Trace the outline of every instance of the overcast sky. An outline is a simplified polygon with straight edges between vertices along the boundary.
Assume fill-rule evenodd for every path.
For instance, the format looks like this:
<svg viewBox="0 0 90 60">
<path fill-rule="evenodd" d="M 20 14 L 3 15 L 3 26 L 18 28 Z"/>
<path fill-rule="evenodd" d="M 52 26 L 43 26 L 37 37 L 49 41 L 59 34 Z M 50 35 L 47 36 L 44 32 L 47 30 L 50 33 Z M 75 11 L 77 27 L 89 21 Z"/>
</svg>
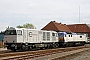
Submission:
<svg viewBox="0 0 90 60">
<path fill-rule="evenodd" d="M 79 5 L 80 7 L 80 23 L 85 23 L 89 24 L 90 22 L 90 0 L 0 0 L 0 31 L 4 30 L 7 26 L 10 26 L 15 27 L 19 25 L 22 25 L 26 23 L 30 23 L 34 24 L 34 27 L 35 25 L 37 29 L 41 29 L 42 28 L 51 21 L 55 21 L 54 20 L 58 22 L 60 22 L 64 24 L 68 24 L 79 23 Z"/>
</svg>

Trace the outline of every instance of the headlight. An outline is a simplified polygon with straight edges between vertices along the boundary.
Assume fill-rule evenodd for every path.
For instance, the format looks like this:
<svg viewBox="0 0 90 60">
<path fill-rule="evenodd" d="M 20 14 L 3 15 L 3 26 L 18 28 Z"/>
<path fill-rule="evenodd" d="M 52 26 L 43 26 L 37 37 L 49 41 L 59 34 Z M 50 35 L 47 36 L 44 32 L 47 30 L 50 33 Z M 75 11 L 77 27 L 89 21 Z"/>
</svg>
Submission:
<svg viewBox="0 0 90 60">
<path fill-rule="evenodd" d="M 8 47 L 8 45 L 6 44 L 3 46 Z"/>
</svg>

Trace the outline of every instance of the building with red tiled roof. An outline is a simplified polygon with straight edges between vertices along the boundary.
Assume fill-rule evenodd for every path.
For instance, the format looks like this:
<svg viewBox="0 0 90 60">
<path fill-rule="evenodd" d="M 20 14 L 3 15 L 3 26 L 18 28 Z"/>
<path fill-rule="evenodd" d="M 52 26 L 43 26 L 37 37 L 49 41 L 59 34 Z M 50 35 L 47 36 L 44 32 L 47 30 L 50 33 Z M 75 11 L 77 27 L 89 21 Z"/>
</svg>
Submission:
<svg viewBox="0 0 90 60">
<path fill-rule="evenodd" d="M 63 24 L 53 21 L 52 21 L 49 23 L 43 28 L 40 30 L 48 30 L 60 32 L 71 32 L 71 30 L 66 26 L 68 25 Z"/>
<path fill-rule="evenodd" d="M 80 34 L 80 33 L 83 34 L 87 34 L 89 38 L 90 36 L 90 25 L 84 24 L 73 24 L 71 25 L 67 25 L 69 29 L 73 32 Z"/>
</svg>

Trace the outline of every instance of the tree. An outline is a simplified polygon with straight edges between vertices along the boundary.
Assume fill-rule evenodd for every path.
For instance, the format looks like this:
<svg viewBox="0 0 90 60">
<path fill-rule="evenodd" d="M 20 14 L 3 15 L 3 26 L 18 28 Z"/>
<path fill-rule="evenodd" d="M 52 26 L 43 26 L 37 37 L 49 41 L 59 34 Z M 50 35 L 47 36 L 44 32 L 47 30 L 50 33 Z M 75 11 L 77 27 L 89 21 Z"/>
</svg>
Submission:
<svg viewBox="0 0 90 60">
<path fill-rule="evenodd" d="M 18 28 L 24 28 L 24 27 L 20 25 L 18 26 L 16 27 Z"/>
<path fill-rule="evenodd" d="M 36 29 L 36 27 L 32 24 L 27 23 L 22 26 L 20 25 L 16 27 L 18 28 L 25 28 Z"/>
</svg>

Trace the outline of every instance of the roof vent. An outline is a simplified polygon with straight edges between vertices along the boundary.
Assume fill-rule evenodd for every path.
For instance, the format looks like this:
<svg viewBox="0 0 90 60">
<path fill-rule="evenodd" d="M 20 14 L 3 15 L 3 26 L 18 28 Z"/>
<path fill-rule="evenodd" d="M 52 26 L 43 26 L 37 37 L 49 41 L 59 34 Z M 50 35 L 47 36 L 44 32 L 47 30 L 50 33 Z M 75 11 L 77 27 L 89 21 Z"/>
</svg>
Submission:
<svg viewBox="0 0 90 60">
<path fill-rule="evenodd" d="M 61 22 L 60 23 L 61 25 Z"/>
<path fill-rule="evenodd" d="M 64 25 L 66 25 L 65 23 Z"/>
<path fill-rule="evenodd" d="M 55 22 L 54 20 L 53 22 Z"/>
</svg>

